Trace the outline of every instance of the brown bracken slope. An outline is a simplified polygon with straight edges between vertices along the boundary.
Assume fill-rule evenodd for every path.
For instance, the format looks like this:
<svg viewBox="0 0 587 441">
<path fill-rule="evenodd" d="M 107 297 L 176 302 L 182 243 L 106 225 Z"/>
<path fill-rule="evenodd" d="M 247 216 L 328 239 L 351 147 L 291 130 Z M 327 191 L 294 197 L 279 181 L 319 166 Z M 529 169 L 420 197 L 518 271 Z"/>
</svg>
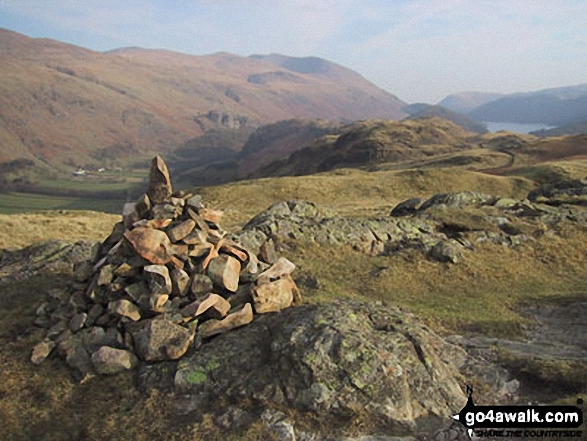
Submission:
<svg viewBox="0 0 587 441">
<path fill-rule="evenodd" d="M 211 128 L 254 126 L 292 118 L 316 118 L 353 120 L 372 118 L 398 119 L 406 115 L 400 110 L 405 104 L 395 96 L 382 90 L 352 71 L 323 60 L 319 61 L 330 68 L 315 72 L 303 73 L 277 64 L 270 58 L 242 57 L 224 53 L 196 56 L 162 50 L 124 49 L 101 53 L 52 40 L 31 38 L 0 28 L 0 162 L 22 157 L 39 159 L 52 164 L 98 164 L 105 158 L 131 158 L 146 152 L 167 151 Z"/>
</svg>

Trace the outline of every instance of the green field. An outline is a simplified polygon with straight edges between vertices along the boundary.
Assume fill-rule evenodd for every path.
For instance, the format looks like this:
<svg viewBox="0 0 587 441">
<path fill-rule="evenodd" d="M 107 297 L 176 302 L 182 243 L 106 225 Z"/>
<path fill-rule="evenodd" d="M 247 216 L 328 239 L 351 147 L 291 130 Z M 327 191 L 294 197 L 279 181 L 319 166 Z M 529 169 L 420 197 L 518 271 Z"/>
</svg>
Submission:
<svg viewBox="0 0 587 441">
<path fill-rule="evenodd" d="M 54 196 L 26 193 L 8 193 L 6 194 L 0 194 L 0 214 L 11 214 L 51 210 L 87 210 L 117 214 L 121 212 L 123 202 L 120 198 L 110 199 L 102 199 L 87 197 Z"/>
</svg>

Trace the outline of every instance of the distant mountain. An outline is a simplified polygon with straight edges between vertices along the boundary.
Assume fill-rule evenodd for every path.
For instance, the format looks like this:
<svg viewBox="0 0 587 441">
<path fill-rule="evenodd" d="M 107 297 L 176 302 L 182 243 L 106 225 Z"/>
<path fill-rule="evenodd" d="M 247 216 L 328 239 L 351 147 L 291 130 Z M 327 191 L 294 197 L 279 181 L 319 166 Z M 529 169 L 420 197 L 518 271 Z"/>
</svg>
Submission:
<svg viewBox="0 0 587 441">
<path fill-rule="evenodd" d="M 517 123 L 542 124 L 557 126 L 578 122 L 587 119 L 587 95 L 571 98 L 562 97 L 556 94 L 537 92 L 539 93 L 518 94 L 501 98 L 497 100 L 478 107 L 469 113 L 470 117 L 478 121 L 493 121 Z"/>
<path fill-rule="evenodd" d="M 530 133 L 538 136 L 552 136 L 571 135 L 587 133 L 587 120 L 583 121 L 569 124 L 557 127 L 547 130 L 541 130 Z"/>
<path fill-rule="evenodd" d="M 448 120 L 456 124 L 465 130 L 471 132 L 482 134 L 488 131 L 486 125 L 475 121 L 460 113 L 449 110 L 441 106 L 429 106 L 420 107 L 420 110 L 411 114 L 407 119 L 430 118 L 434 118 L 436 117 Z"/>
<path fill-rule="evenodd" d="M 406 120 L 398 122 L 380 120 L 360 121 L 343 127 L 336 133 L 321 137 L 306 147 L 291 154 L 289 158 L 276 161 L 255 172 L 251 177 L 298 175 L 306 175 L 346 167 L 361 167 L 385 163 L 413 160 L 470 149 L 472 145 L 465 140 L 469 134 L 452 122 L 438 118 Z"/>
<path fill-rule="evenodd" d="M 480 106 L 496 100 L 504 96 L 503 94 L 478 92 L 461 92 L 449 95 L 439 102 L 438 105 L 453 111 L 465 114 Z"/>
<path fill-rule="evenodd" d="M 132 161 L 154 152 L 168 152 L 211 129 L 243 129 L 293 118 L 321 118 L 333 120 L 353 120 L 373 118 L 400 119 L 406 115 L 401 109 L 405 104 L 395 96 L 375 86 L 353 71 L 319 58 L 298 59 L 279 55 L 244 57 L 223 53 L 201 56 L 188 55 L 170 51 L 127 48 L 101 53 L 47 39 L 35 39 L 0 28 L 0 162 L 23 158 L 54 164 L 85 165 Z"/>
</svg>

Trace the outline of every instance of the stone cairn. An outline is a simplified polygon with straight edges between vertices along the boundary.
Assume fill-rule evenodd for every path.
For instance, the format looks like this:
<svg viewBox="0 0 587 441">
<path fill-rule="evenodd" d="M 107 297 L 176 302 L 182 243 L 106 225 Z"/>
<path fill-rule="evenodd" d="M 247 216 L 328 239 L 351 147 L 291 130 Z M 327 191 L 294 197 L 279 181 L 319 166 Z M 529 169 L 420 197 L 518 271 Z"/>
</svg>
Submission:
<svg viewBox="0 0 587 441">
<path fill-rule="evenodd" d="M 190 347 L 196 348 L 207 338 L 250 323 L 256 314 L 276 312 L 293 305 L 301 304 L 301 296 L 290 274 L 296 267 L 285 258 L 277 258 L 273 250 L 256 255 L 228 238 L 219 225 L 223 212 L 205 208 L 199 195 L 173 193 L 168 169 L 160 156 L 152 161 L 148 191 L 137 202 L 124 204 L 122 222 L 117 223 L 109 237 L 101 244 L 94 246 L 91 259 L 74 267 L 74 281 L 66 292 L 58 290 L 50 291 L 45 302 L 38 308 L 36 324 L 47 328 L 46 338 L 33 349 L 31 361 L 40 365 L 55 348 L 82 381 L 93 374 L 114 374 L 134 367 L 139 360 L 150 362 L 180 359 Z"/>
</svg>

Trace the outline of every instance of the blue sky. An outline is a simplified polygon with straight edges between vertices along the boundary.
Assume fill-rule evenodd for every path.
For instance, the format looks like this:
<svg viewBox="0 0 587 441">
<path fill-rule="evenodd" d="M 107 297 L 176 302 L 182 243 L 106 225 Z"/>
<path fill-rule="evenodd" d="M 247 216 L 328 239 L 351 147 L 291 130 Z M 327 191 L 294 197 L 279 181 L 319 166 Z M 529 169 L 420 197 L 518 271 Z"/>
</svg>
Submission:
<svg viewBox="0 0 587 441">
<path fill-rule="evenodd" d="M 369 80 L 409 102 L 436 102 L 448 94 L 459 91 L 516 92 L 587 83 L 587 1 L 580 0 L 246 0 L 0 0 L 0 26 L 35 37 L 48 37 L 100 51 L 129 46 L 170 49 L 193 54 L 204 54 L 223 51 L 241 55 L 279 53 L 294 56 L 319 56 L 356 70 Z"/>
</svg>

